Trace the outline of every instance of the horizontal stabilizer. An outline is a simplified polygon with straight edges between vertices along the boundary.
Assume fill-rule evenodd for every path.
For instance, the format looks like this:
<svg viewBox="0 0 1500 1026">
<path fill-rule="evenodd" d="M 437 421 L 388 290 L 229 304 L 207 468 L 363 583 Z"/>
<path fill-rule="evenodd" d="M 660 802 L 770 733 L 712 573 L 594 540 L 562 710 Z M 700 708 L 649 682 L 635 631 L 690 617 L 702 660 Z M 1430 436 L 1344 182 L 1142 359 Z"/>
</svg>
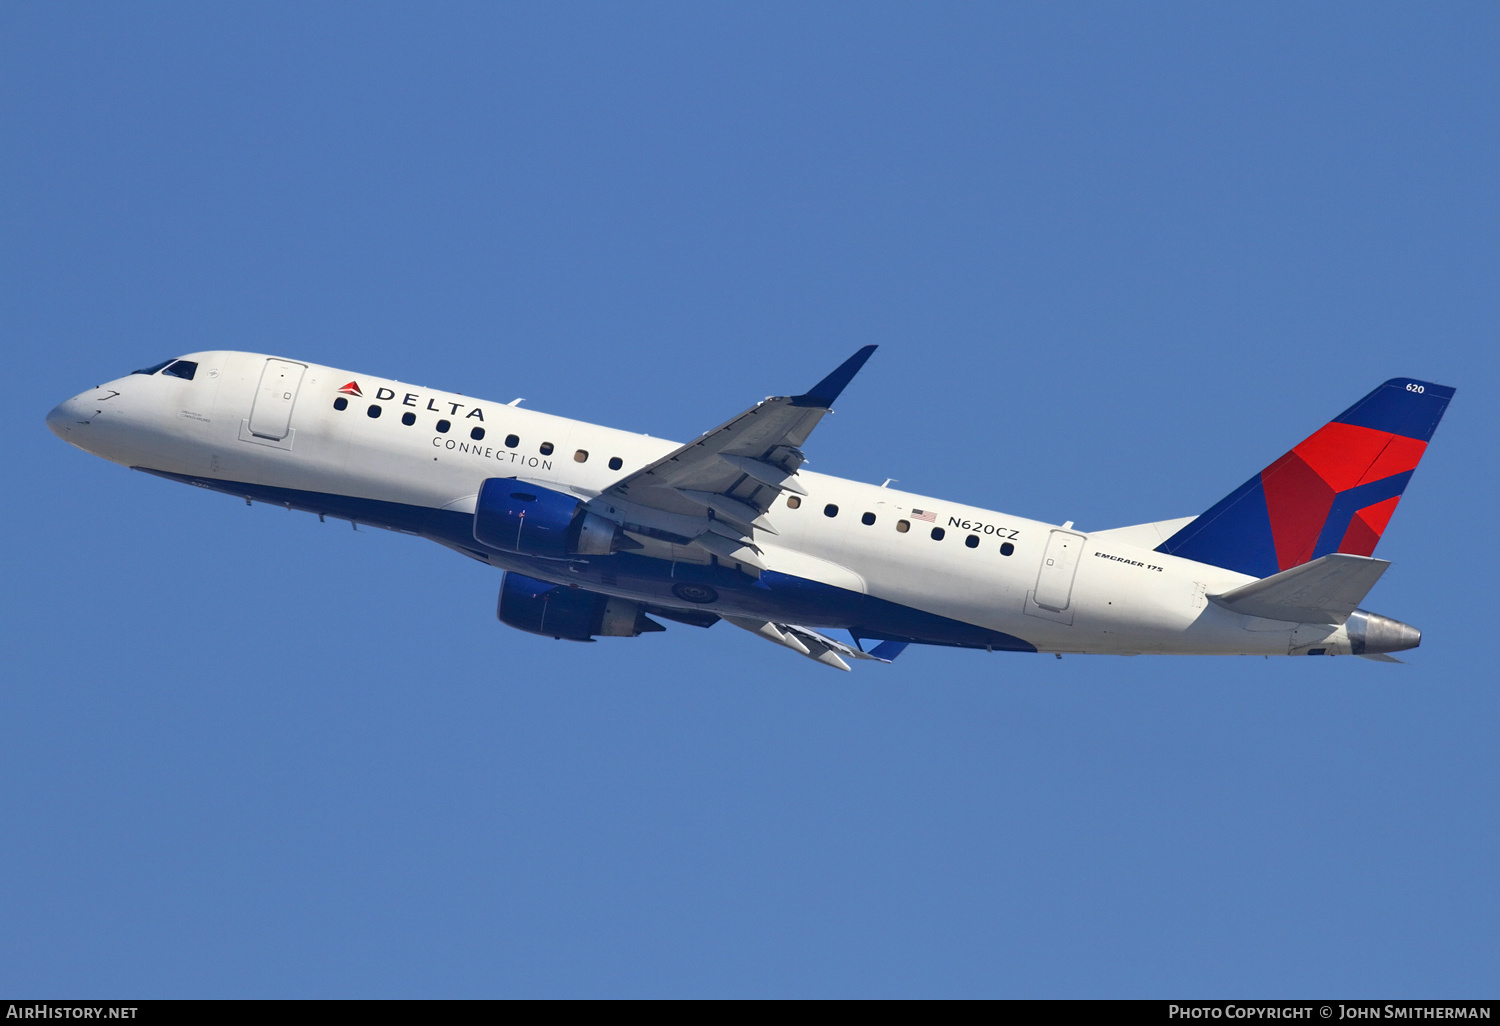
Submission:
<svg viewBox="0 0 1500 1026">
<path fill-rule="evenodd" d="M 1209 595 L 1209 599 L 1221 607 L 1246 615 L 1290 622 L 1341 624 L 1347 620 L 1390 564 L 1384 560 L 1343 553 L 1330 554 L 1218 595 Z"/>
</svg>

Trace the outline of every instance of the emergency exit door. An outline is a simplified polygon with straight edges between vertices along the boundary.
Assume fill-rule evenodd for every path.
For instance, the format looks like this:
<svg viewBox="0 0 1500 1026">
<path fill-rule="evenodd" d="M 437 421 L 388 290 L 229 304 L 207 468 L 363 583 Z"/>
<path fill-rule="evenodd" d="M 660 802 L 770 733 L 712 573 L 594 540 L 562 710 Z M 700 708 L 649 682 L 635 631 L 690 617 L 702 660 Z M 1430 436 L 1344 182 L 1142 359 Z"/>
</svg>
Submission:
<svg viewBox="0 0 1500 1026">
<path fill-rule="evenodd" d="M 1069 607 L 1073 583 L 1084 541 L 1083 535 L 1063 530 L 1052 530 L 1044 554 L 1034 593 L 1034 600 L 1039 607 L 1061 613 Z"/>
<path fill-rule="evenodd" d="M 291 415 L 301 380 L 306 369 L 305 365 L 276 359 L 267 359 L 253 403 L 248 425 L 251 434 L 259 438 L 281 440 L 288 436 Z"/>
</svg>

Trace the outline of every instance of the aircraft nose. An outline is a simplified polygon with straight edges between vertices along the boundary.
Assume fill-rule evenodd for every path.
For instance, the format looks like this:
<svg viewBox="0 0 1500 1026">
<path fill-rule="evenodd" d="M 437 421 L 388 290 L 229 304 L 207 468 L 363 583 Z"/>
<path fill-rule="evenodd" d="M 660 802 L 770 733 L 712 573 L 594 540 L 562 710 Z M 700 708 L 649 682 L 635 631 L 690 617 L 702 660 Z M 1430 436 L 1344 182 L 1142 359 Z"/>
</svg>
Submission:
<svg viewBox="0 0 1500 1026">
<path fill-rule="evenodd" d="M 49 429 L 60 438 L 70 441 L 70 432 L 83 426 L 82 422 L 87 419 L 76 396 L 57 405 L 46 415 L 46 422 Z"/>
</svg>

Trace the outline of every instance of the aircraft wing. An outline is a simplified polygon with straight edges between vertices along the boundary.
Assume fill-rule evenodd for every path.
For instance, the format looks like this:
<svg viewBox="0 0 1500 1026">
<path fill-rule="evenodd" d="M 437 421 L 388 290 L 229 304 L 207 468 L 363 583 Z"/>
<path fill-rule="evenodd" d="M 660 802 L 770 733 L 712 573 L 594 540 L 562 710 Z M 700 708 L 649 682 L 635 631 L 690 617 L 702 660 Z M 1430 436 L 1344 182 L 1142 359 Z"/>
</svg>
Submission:
<svg viewBox="0 0 1500 1026">
<path fill-rule="evenodd" d="M 751 618 L 728 616 L 723 618 L 727 622 L 823 664 L 845 671 L 851 670 L 844 657 L 860 660 L 871 660 L 889 663 L 906 647 L 905 643 L 885 642 L 868 654 L 859 648 L 842 643 L 810 628 L 794 624 L 774 623 Z"/>
<path fill-rule="evenodd" d="M 806 393 L 797 396 L 768 398 L 668 455 L 617 482 L 602 493 L 599 499 L 683 517 L 708 518 L 709 529 L 693 538 L 692 543 L 719 556 L 758 566 L 759 548 L 754 544 L 755 532 L 778 533 L 764 515 L 782 491 L 806 495 L 795 475 L 805 460 L 801 447 L 840 393 L 878 347 L 871 345 L 862 348 Z"/>
</svg>

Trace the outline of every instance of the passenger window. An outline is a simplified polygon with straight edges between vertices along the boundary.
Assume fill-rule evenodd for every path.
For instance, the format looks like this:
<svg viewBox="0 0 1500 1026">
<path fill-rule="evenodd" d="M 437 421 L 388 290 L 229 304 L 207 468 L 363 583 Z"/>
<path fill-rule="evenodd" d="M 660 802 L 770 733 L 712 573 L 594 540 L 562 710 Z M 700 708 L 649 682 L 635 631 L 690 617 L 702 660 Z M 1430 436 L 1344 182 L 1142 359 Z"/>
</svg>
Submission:
<svg viewBox="0 0 1500 1026">
<path fill-rule="evenodd" d="M 791 495 L 787 497 L 786 502 L 787 507 L 791 509 L 798 509 L 801 504 L 801 499 L 795 495 Z"/>
<path fill-rule="evenodd" d="M 967 536 L 965 540 L 965 545 L 972 549 L 978 547 L 980 540 L 978 536 L 970 534 L 972 535 Z"/>
<path fill-rule="evenodd" d="M 198 363 L 184 360 L 177 360 L 164 370 L 164 375 L 178 377 L 187 380 L 193 380 L 195 375 Z"/>
<path fill-rule="evenodd" d="M 381 416 L 382 408 L 377 404 L 370 404 L 367 410 L 367 415 L 372 419 L 377 419 Z"/>
<path fill-rule="evenodd" d="M 348 402 L 347 398 L 340 396 L 334 400 L 333 406 L 335 410 L 340 411 L 346 410 L 348 406 Z"/>
<path fill-rule="evenodd" d="M 1001 545 L 1000 550 L 1002 556 L 1009 556 L 1013 554 L 1015 550 L 1015 546 L 1011 542 L 1006 542 Z"/>
<path fill-rule="evenodd" d="M 507 448 L 514 449 L 519 445 L 519 437 L 514 434 L 508 434 L 505 439 L 505 444 Z"/>
<path fill-rule="evenodd" d="M 441 419 L 436 422 L 436 429 L 438 433 L 447 433 L 450 429 L 451 425 L 449 421 L 445 419 Z"/>
<path fill-rule="evenodd" d="M 585 450 L 580 449 L 575 452 L 574 457 L 574 461 L 581 464 L 586 462 L 590 454 Z"/>
<path fill-rule="evenodd" d="M 485 437 L 485 429 L 481 427 L 475 427 L 470 431 L 471 439 L 476 440 L 476 441 L 481 440 Z"/>
<path fill-rule="evenodd" d="M 910 529 L 910 521 L 903 519 L 897 520 L 896 529 L 898 533 L 907 533 Z"/>
<path fill-rule="evenodd" d="M 411 426 L 415 424 L 416 418 L 415 413 L 407 412 L 402 414 L 402 423 L 406 426 Z"/>
<path fill-rule="evenodd" d="M 175 361 L 172 359 L 168 359 L 150 367 L 136 370 L 131 373 L 133 374 L 154 375 Z"/>
<path fill-rule="evenodd" d="M 551 455 L 554 450 L 553 444 L 549 442 L 543 442 L 541 445 L 539 450 L 541 455 L 546 456 Z"/>
<path fill-rule="evenodd" d="M 931 538 L 936 541 L 939 541 L 943 539 L 945 535 L 945 530 L 940 527 L 934 527 L 931 531 Z"/>
<path fill-rule="evenodd" d="M 866 512 L 862 516 L 861 520 L 864 525 L 869 526 L 874 525 L 876 521 L 876 515 L 870 512 Z"/>
<path fill-rule="evenodd" d="M 832 518 L 837 516 L 839 508 L 836 504 L 827 504 L 824 509 L 824 515 L 827 517 Z"/>
<path fill-rule="evenodd" d="M 617 471 L 621 469 L 623 465 L 623 461 L 618 457 L 612 457 L 609 461 L 608 465 L 611 470 Z"/>
</svg>

